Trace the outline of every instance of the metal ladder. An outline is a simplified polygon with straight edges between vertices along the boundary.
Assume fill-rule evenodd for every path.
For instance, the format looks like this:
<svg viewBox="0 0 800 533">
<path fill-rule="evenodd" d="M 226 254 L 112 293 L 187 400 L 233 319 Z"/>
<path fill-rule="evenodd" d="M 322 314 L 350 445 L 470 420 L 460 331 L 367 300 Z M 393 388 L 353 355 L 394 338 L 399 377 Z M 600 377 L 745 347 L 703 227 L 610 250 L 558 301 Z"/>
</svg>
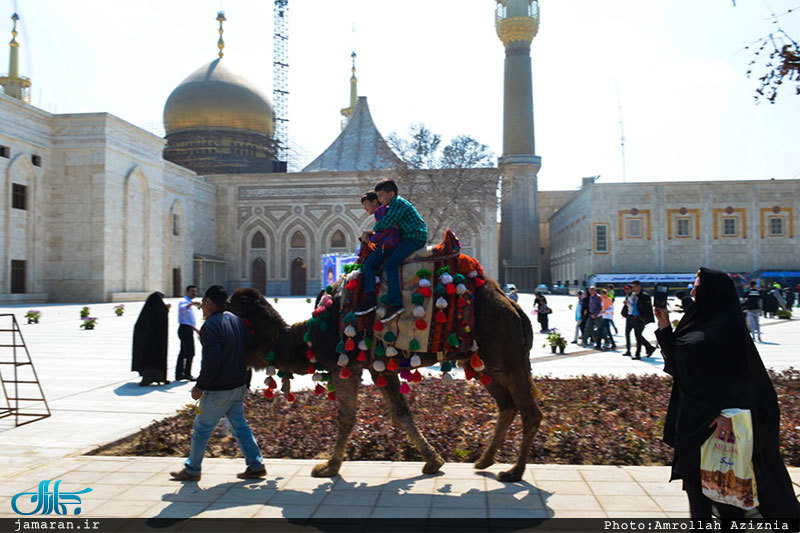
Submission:
<svg viewBox="0 0 800 533">
<path fill-rule="evenodd" d="M 7 323 L 5 319 L 10 319 L 10 328 L 0 328 L 0 380 L 6 401 L 6 407 L 0 406 L 0 419 L 13 416 L 15 428 L 51 416 L 51 413 L 17 321 L 14 314 L 0 314 L 0 325 Z M 4 371 L 8 366 L 12 367 L 12 372 Z M 13 379 L 7 377 L 13 373 Z M 43 413 L 41 407 L 39 403 L 43 404 Z"/>
</svg>

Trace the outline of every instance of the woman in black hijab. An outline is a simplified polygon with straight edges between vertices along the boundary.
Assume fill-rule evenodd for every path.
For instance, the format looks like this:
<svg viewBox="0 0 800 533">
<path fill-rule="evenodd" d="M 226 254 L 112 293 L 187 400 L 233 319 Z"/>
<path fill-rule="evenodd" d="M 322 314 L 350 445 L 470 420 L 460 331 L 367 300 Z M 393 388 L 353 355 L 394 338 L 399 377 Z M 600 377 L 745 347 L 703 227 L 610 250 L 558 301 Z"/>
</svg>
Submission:
<svg viewBox="0 0 800 533">
<path fill-rule="evenodd" d="M 133 347 L 132 370 L 138 372 L 142 378 L 139 386 L 147 386 L 153 383 L 170 383 L 166 378 L 167 367 L 168 327 L 168 309 L 163 300 L 163 293 L 155 292 L 149 296 L 144 305 L 135 325 L 133 339 Z"/>
<path fill-rule="evenodd" d="M 663 440 L 674 449 L 671 480 L 681 479 L 689 500 L 691 518 L 710 519 L 712 503 L 722 518 L 742 518 L 745 510 L 723 504 L 715 503 L 702 494 L 700 475 L 700 447 L 715 430 L 719 438 L 728 438 L 732 432 L 731 421 L 720 414 L 723 409 L 732 408 L 750 409 L 752 418 L 754 437 L 752 460 L 755 474 L 760 513 L 766 518 L 798 518 L 800 509 L 779 450 L 779 431 L 780 413 L 775 390 L 745 324 L 734 283 L 725 272 L 701 268 L 691 294 L 694 300 L 673 333 L 666 309 L 655 309 L 659 327 L 656 333 L 665 361 L 665 371 L 674 377 L 674 381 L 664 428 Z"/>
</svg>

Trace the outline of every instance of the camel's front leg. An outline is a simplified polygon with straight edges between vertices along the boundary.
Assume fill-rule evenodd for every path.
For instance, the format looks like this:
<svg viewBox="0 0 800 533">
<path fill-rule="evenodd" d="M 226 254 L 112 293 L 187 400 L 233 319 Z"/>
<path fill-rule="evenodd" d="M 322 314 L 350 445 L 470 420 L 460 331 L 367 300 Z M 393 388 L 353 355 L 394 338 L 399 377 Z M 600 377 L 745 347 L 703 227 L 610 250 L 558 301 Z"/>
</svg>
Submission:
<svg viewBox="0 0 800 533">
<path fill-rule="evenodd" d="M 439 471 L 444 462 L 444 460 L 419 431 L 414 422 L 408 405 L 405 398 L 399 391 L 400 384 L 397 374 L 385 374 L 387 385 L 379 389 L 388 405 L 392 420 L 405 431 L 425 461 L 422 472 L 426 474 L 433 474 Z M 377 381 L 377 374 L 372 373 L 373 379 Z"/>
<path fill-rule="evenodd" d="M 341 466 L 347 442 L 356 422 L 357 399 L 359 382 L 359 373 L 355 373 L 346 379 L 340 379 L 336 373 L 332 373 L 332 379 L 335 386 L 337 407 L 337 435 L 331 457 L 327 462 L 316 465 L 312 470 L 312 477 L 329 477 L 337 475 Z"/>
</svg>

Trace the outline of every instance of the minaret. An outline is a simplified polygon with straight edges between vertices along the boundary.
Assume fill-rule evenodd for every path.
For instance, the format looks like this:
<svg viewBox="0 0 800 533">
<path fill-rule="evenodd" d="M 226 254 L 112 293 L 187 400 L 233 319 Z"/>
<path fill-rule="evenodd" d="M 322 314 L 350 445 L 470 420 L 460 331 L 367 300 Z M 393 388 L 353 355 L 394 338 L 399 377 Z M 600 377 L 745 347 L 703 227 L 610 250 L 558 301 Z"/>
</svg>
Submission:
<svg viewBox="0 0 800 533">
<path fill-rule="evenodd" d="M 31 81 L 27 78 L 19 76 L 19 63 L 18 56 L 19 44 L 16 39 L 17 33 L 17 22 L 19 19 L 18 13 L 14 13 L 11 18 L 13 22 L 12 35 L 12 39 L 9 44 L 10 48 L 9 59 L 9 68 L 8 75 L 0 78 L 0 84 L 4 89 L 5 94 L 28 103 L 30 100 L 29 89 L 31 85 Z"/>
<path fill-rule="evenodd" d="M 350 100 L 349 107 L 341 109 L 341 113 L 344 117 L 342 121 L 342 130 L 346 127 L 351 115 L 354 113 L 358 100 L 357 82 L 355 61 L 356 57 L 356 53 L 354 50 L 351 54 L 352 63 L 350 83 Z"/>
<path fill-rule="evenodd" d="M 505 48 L 504 82 L 503 153 L 498 162 L 502 180 L 501 232 L 500 237 L 500 283 L 513 283 L 521 291 L 532 291 L 540 281 L 541 253 L 537 190 L 537 174 L 541 165 L 541 159 L 535 154 L 533 120 L 532 82 L 530 48 L 539 26 L 538 0 L 497 0 L 496 31 Z"/>
<path fill-rule="evenodd" d="M 219 37 L 217 45 L 219 51 L 218 54 L 220 60 L 223 56 L 223 51 L 225 44 L 223 38 L 223 22 L 227 20 L 223 11 L 219 11 L 216 20 L 219 21 L 219 30 L 218 28 Z"/>
</svg>

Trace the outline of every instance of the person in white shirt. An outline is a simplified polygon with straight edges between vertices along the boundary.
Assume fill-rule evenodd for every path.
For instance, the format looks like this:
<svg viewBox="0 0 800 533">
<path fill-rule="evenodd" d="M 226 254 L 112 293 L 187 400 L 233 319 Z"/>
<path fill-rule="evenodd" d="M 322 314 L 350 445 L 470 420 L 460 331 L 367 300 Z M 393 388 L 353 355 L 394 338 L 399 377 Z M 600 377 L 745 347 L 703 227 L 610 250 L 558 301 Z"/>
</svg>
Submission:
<svg viewBox="0 0 800 533">
<path fill-rule="evenodd" d="M 194 333 L 199 332 L 196 327 L 196 320 L 194 308 L 200 306 L 192 300 L 198 296 L 198 288 L 194 285 L 187 286 L 185 295 L 178 305 L 178 334 L 181 344 L 181 346 L 176 366 L 176 381 L 184 380 L 193 381 L 197 379 L 191 375 L 191 371 L 192 361 L 195 354 L 194 337 Z"/>
</svg>

